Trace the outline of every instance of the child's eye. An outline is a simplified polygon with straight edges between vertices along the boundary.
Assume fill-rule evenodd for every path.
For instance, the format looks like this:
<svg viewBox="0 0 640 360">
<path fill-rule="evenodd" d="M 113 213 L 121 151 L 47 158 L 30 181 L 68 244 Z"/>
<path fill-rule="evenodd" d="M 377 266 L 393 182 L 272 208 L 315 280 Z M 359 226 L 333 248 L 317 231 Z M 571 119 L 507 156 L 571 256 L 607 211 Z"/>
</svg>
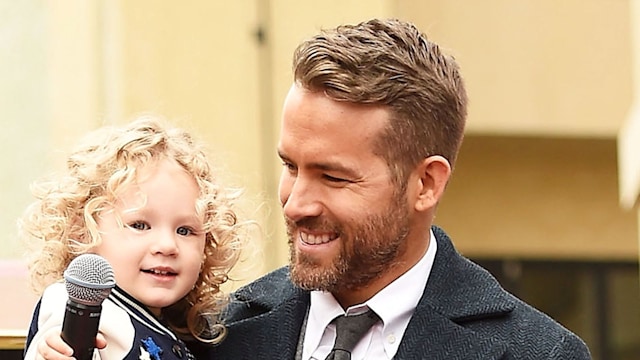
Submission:
<svg viewBox="0 0 640 360">
<path fill-rule="evenodd" d="M 187 227 L 179 227 L 176 231 L 177 234 L 183 236 L 187 236 L 193 234 L 194 232 L 191 228 Z"/>
<path fill-rule="evenodd" d="M 145 222 L 141 221 L 138 221 L 128 224 L 128 228 L 129 227 L 133 229 L 141 231 L 150 229 L 150 226 Z"/>
</svg>

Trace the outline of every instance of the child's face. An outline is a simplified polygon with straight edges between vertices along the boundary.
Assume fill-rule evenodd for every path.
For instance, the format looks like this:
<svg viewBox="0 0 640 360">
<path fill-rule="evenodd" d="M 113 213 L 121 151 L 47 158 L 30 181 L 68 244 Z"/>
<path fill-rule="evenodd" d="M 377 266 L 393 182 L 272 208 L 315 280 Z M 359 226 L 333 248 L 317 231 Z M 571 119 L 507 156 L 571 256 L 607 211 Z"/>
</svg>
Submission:
<svg viewBox="0 0 640 360">
<path fill-rule="evenodd" d="M 161 308 L 171 305 L 186 295 L 192 288 L 198 277 L 204 254 L 205 235 L 202 230 L 203 219 L 196 214 L 196 200 L 199 194 L 199 189 L 195 180 L 176 163 L 168 160 L 163 160 L 157 164 L 142 169 L 138 177 L 138 184 L 125 188 L 119 195 L 114 211 L 105 211 L 98 216 L 98 228 L 101 233 L 103 241 L 94 251 L 112 264 L 118 286 L 148 307 L 158 316 Z M 123 227 L 119 225 L 118 217 L 122 220 Z"/>
</svg>

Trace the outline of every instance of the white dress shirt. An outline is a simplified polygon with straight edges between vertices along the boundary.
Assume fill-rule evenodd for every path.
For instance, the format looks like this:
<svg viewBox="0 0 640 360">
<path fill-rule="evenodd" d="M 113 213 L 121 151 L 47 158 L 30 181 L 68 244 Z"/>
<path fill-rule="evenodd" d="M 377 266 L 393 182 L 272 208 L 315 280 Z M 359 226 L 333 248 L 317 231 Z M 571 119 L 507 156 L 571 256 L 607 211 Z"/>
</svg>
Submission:
<svg viewBox="0 0 640 360">
<path fill-rule="evenodd" d="M 302 356 L 302 360 L 324 360 L 332 349 L 335 337 L 335 325 L 330 323 L 335 317 L 345 314 L 354 315 L 371 309 L 383 320 L 373 326 L 358 343 L 352 353 L 352 360 L 359 360 L 364 359 L 373 360 L 392 359 L 398 350 L 401 340 L 416 307 L 423 293 L 435 258 L 437 246 L 433 232 L 430 230 L 430 242 L 427 250 L 418 263 L 363 304 L 351 306 L 345 312 L 331 293 L 319 291 L 311 292 L 310 306 L 305 333 Z"/>
</svg>

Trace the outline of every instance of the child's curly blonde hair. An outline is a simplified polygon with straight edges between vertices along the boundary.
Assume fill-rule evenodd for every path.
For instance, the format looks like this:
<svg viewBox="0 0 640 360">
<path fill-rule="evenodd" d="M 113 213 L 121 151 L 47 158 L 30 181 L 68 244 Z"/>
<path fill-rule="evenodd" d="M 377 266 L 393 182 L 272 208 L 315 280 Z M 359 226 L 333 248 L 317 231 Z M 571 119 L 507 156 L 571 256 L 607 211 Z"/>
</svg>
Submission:
<svg viewBox="0 0 640 360">
<path fill-rule="evenodd" d="M 219 287 L 228 280 L 229 272 L 238 260 L 245 241 L 244 226 L 251 222 L 240 222 L 233 207 L 240 192 L 223 188 L 217 183 L 203 149 L 186 131 L 163 123 L 159 118 L 144 116 L 123 127 L 104 127 L 88 134 L 68 157 L 66 171 L 58 178 L 36 182 L 31 189 L 37 200 L 29 206 L 19 222 L 21 233 L 29 245 L 36 246 L 29 263 L 32 287 L 40 294 L 49 284 L 61 280 L 63 272 L 72 260 L 79 255 L 88 252 L 102 240 L 95 221 L 99 213 L 113 204 L 119 191 L 135 182 L 140 169 L 161 159 L 173 159 L 195 178 L 201 191 L 195 208 L 203 219 L 203 228 L 206 234 L 203 266 L 194 288 L 179 302 L 162 310 L 162 316 L 179 336 L 186 340 L 197 339 L 204 342 L 217 343 L 224 337 L 226 330 L 217 319 L 228 298 Z"/>
</svg>

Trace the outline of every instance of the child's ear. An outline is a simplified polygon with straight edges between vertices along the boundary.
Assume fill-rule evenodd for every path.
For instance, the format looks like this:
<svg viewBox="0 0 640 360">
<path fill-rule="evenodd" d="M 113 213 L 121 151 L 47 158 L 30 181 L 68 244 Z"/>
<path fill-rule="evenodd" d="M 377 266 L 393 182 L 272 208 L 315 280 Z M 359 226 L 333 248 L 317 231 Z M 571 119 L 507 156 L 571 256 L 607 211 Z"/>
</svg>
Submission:
<svg viewBox="0 0 640 360">
<path fill-rule="evenodd" d="M 418 177 L 418 191 L 415 206 L 415 211 L 424 211 L 435 208 L 445 190 L 447 184 L 451 173 L 451 167 L 447 159 L 441 156 L 435 155 L 424 159 L 416 168 Z"/>
</svg>

